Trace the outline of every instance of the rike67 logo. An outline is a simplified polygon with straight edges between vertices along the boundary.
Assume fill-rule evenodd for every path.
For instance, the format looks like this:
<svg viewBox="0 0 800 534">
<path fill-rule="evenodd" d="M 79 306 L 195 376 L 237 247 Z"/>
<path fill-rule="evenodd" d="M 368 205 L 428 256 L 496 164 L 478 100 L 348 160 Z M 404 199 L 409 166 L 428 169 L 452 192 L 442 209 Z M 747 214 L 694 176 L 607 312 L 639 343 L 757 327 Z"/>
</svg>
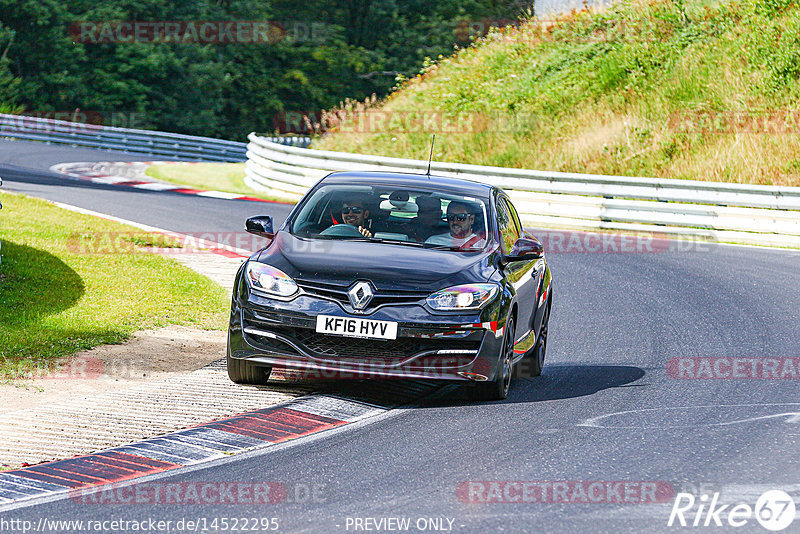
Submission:
<svg viewBox="0 0 800 534">
<path fill-rule="evenodd" d="M 677 493 L 667 525 L 671 526 L 694 527 L 718 527 L 735 528 L 747 525 L 753 518 L 764 528 L 770 531 L 782 531 L 791 525 L 796 515 L 796 506 L 792 497 L 787 493 L 781 490 L 771 490 L 763 493 L 757 500 L 754 506 L 746 502 L 730 503 L 720 502 L 720 493 L 714 493 L 709 500 L 709 496 L 704 494 L 698 497 L 690 493 Z"/>
</svg>

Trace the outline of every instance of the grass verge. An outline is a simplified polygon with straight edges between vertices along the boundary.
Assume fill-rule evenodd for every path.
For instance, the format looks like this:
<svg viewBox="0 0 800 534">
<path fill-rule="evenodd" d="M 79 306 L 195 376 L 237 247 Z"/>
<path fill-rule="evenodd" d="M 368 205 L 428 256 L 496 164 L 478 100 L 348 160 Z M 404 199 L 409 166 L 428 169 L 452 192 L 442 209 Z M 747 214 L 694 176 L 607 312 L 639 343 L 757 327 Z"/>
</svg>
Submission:
<svg viewBox="0 0 800 534">
<path fill-rule="evenodd" d="M 263 192 L 255 190 L 249 187 L 244 183 L 245 171 L 245 163 L 197 163 L 186 162 L 180 163 L 157 164 L 149 167 L 146 172 L 147 176 L 169 183 L 205 190 L 212 190 L 245 195 L 268 200 L 281 201 Z"/>
<path fill-rule="evenodd" d="M 2 262 L 0 266 L 0 380 L 6 381 L 49 371 L 59 358 L 103 344 L 122 343 L 136 331 L 170 324 L 189 325 L 206 329 L 224 329 L 229 311 L 229 302 L 226 292 L 207 278 L 165 257 L 143 251 L 142 246 L 175 247 L 161 236 L 149 236 L 127 226 L 58 208 L 42 200 L 0 192 L 2 224 L 0 231 Z"/>
<path fill-rule="evenodd" d="M 800 186 L 800 115 L 795 104 L 800 96 L 800 6 L 791 0 L 737 0 L 724 2 L 672 0 L 619 0 L 605 9 L 575 11 L 556 20 L 532 19 L 519 27 L 493 32 L 469 48 L 425 66 L 418 77 L 405 82 L 383 102 L 347 103 L 323 116 L 321 129 L 328 133 L 313 143 L 313 148 L 419 159 L 427 158 L 431 133 L 437 133 L 435 159 L 507 167 L 605 174 Z"/>
</svg>

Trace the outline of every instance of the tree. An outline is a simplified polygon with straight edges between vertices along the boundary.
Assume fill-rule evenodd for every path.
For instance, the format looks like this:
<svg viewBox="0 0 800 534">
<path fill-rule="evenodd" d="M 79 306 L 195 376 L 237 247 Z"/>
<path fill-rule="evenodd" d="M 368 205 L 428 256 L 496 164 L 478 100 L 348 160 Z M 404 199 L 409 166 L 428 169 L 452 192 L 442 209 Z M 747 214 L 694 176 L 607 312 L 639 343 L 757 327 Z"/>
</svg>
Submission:
<svg viewBox="0 0 800 534">
<path fill-rule="evenodd" d="M 417 71 L 424 57 L 450 53 L 454 44 L 467 44 L 457 34 L 457 22 L 515 16 L 520 11 L 514 0 L 443 0 L 435 3 L 422 0 L 310 0 L 305 2 L 244 0 L 71 0 L 65 4 L 54 0 L 0 0 L 0 100 L 24 105 L 31 112 L 83 110 L 97 112 L 108 119 L 113 116 L 136 118 L 135 124 L 117 124 L 243 140 L 249 131 L 272 131 L 285 112 L 309 112 L 332 107 L 347 98 L 362 99 L 374 93 L 384 95 L 393 87 L 396 73 L 411 74 Z M 70 25 L 96 21 L 231 21 L 270 21 L 280 30 L 273 41 L 265 44 L 226 44 L 158 42 L 87 42 L 69 34 Z"/>
</svg>

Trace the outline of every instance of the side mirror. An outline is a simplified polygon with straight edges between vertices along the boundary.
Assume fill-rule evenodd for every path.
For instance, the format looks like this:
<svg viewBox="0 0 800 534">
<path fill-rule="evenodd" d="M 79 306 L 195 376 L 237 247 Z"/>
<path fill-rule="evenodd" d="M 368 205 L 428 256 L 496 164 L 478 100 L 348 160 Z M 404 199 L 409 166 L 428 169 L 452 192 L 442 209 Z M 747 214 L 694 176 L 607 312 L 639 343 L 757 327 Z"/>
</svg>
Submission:
<svg viewBox="0 0 800 534">
<path fill-rule="evenodd" d="M 268 215 L 261 216 L 256 216 L 246 219 L 245 230 L 249 233 L 269 239 L 274 238 L 273 224 L 272 217 Z"/>
<path fill-rule="evenodd" d="M 543 246 L 539 240 L 534 238 L 530 239 L 524 237 L 517 240 L 513 246 L 511 252 L 504 257 L 504 262 L 509 262 L 531 260 L 540 259 L 543 255 Z"/>
</svg>

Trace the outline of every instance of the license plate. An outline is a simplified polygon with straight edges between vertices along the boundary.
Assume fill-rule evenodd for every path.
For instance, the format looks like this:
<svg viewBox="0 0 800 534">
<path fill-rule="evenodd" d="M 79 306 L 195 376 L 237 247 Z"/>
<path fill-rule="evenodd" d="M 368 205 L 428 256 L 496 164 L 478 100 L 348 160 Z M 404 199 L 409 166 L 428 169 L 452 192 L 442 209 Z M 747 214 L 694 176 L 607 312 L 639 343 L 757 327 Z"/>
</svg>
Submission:
<svg viewBox="0 0 800 534">
<path fill-rule="evenodd" d="M 341 335 L 342 336 L 373 339 L 382 339 L 393 340 L 397 338 L 397 322 L 373 320 L 361 318 L 329 316 L 325 315 L 318 315 L 316 323 L 316 332 L 320 333 Z"/>
</svg>

